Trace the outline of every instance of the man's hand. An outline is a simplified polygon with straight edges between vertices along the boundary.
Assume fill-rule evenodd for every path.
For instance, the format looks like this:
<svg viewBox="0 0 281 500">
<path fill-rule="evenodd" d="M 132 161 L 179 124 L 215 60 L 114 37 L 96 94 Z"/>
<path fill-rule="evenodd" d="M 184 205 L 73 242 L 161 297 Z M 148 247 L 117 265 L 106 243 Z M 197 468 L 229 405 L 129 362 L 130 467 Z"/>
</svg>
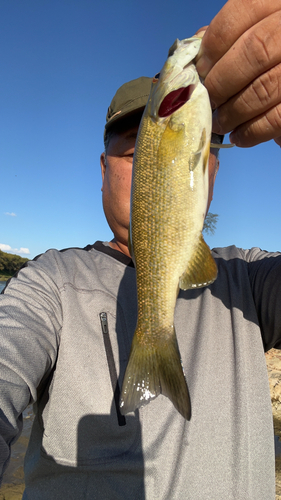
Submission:
<svg viewBox="0 0 281 500">
<path fill-rule="evenodd" d="M 213 131 L 220 134 L 232 132 L 229 139 L 239 147 L 249 147 L 273 139 L 281 146 L 281 0 L 229 0 L 213 20 L 208 28 L 201 28 L 200 32 L 207 30 L 204 36 L 197 62 L 197 69 L 199 73 L 205 80 L 205 85 L 209 92 L 212 106 L 215 110 L 213 120 Z"/>
</svg>

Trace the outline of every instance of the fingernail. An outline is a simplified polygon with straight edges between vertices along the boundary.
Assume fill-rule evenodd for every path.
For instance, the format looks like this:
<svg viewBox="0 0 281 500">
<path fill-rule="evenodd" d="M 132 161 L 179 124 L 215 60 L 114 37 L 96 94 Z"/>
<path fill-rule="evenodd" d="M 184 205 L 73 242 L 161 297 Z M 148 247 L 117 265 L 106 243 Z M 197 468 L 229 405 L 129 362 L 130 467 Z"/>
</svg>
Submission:
<svg viewBox="0 0 281 500">
<path fill-rule="evenodd" d="M 196 33 L 194 33 L 196 34 L 192 36 L 194 37 L 203 38 L 204 35 L 206 31 L 206 29 L 202 30 L 201 30 Z"/>
<path fill-rule="evenodd" d="M 213 115 L 216 111 L 218 106 L 217 105 L 213 100 L 210 100 L 211 107 L 213 111 Z"/>
<path fill-rule="evenodd" d="M 208 74 L 212 67 L 212 64 L 210 60 L 207 56 L 203 55 L 201 56 L 199 50 L 198 59 L 196 64 L 196 68 L 199 74 L 202 78 L 206 78 L 207 74 Z"/>
<path fill-rule="evenodd" d="M 229 136 L 229 140 L 231 144 L 233 144 L 238 145 L 239 141 L 239 139 L 236 133 L 235 132 L 231 132 L 231 134 Z"/>
</svg>

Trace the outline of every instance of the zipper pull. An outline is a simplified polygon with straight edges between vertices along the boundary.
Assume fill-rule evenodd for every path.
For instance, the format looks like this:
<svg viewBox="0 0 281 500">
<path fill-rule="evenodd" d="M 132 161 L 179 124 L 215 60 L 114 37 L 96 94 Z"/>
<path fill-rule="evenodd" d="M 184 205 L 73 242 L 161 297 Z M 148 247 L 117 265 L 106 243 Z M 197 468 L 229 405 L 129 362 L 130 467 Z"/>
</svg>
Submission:
<svg viewBox="0 0 281 500">
<path fill-rule="evenodd" d="M 101 312 L 100 315 L 101 325 L 103 334 L 108 334 L 108 328 L 107 313 L 105 312 Z"/>
</svg>

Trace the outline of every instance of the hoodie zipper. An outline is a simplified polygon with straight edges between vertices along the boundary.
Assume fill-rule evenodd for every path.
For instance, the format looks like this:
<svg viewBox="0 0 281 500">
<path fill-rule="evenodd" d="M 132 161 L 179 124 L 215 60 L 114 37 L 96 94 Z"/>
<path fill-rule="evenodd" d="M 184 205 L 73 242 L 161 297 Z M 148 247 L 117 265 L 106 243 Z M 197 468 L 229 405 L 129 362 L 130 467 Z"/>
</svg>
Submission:
<svg viewBox="0 0 281 500">
<path fill-rule="evenodd" d="M 103 337 L 106 354 L 109 370 L 112 387 L 114 395 L 114 399 L 118 421 L 118 425 L 122 426 L 126 425 L 126 421 L 125 417 L 121 414 L 119 406 L 120 394 L 120 389 L 118 381 L 116 368 L 110 339 L 109 332 L 107 314 L 106 312 L 101 312 L 99 316 L 100 316 L 101 326 Z"/>
</svg>

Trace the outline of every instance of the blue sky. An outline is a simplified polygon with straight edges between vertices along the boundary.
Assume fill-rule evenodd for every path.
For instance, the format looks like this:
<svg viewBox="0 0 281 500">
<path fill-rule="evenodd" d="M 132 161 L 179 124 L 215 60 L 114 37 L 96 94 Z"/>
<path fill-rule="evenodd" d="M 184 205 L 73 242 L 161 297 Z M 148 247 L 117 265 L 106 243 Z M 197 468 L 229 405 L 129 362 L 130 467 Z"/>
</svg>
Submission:
<svg viewBox="0 0 281 500">
<path fill-rule="evenodd" d="M 166 58 L 168 49 L 175 39 L 189 37 L 200 27 L 208 23 L 226 2 L 218 0 L 183 0 L 102 1 L 88 0 L 0 0 L 0 117 L 0 207 L 0 248 L 32 258 L 50 248 L 82 247 L 98 240 L 108 240 L 112 238 L 102 211 L 99 157 L 103 149 L 103 130 L 107 108 L 117 88 L 126 81 L 142 75 L 152 76 L 160 70 Z M 221 152 L 221 165 L 217 180 L 211 212 L 220 214 L 215 235 L 205 238 L 211 247 L 234 244 L 244 248 L 256 246 L 272 251 L 281 249 L 279 222 L 281 206 L 280 187 L 281 183 L 280 148 L 272 142 L 249 149 L 235 148 Z"/>
</svg>

